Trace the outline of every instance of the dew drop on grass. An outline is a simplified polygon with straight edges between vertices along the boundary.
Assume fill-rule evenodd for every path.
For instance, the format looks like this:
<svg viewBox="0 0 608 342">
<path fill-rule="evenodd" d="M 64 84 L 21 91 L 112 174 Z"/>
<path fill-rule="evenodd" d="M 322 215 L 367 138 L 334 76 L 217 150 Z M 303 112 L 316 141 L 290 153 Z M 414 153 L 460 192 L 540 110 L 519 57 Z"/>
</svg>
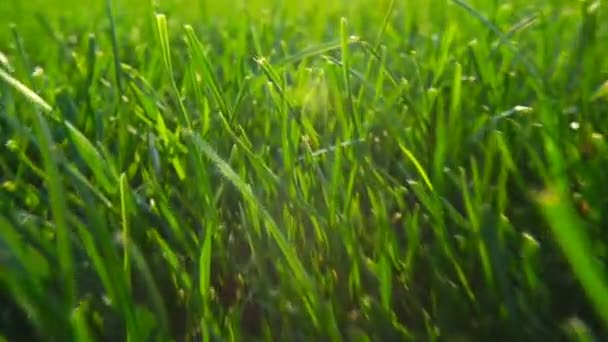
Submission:
<svg viewBox="0 0 608 342">
<path fill-rule="evenodd" d="M 516 106 L 512 108 L 515 112 L 526 113 L 531 113 L 533 110 L 533 108 L 531 107 L 519 105 Z"/>
<path fill-rule="evenodd" d="M 44 69 L 42 67 L 38 66 L 37 65 L 32 73 L 32 76 L 36 78 L 39 77 L 41 77 L 44 73 Z"/>
<path fill-rule="evenodd" d="M 580 123 L 575 121 L 574 121 L 570 123 L 570 127 L 571 129 L 576 131 L 577 130 L 580 128 Z"/>
<path fill-rule="evenodd" d="M 3 54 L 0 50 L 0 65 L 2 65 L 7 71 L 12 72 L 13 72 L 13 69 L 9 62 L 9 61 L 5 54 Z"/>
</svg>

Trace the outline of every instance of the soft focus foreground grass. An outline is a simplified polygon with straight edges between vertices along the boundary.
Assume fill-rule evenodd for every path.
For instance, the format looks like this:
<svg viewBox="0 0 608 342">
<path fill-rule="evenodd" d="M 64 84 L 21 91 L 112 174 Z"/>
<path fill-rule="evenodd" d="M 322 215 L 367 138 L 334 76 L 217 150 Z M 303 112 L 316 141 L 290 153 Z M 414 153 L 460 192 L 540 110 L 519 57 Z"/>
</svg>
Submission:
<svg viewBox="0 0 608 342">
<path fill-rule="evenodd" d="M 10 340 L 272 340 L 539 340 L 607 338 L 608 308 L 606 290 L 608 163 L 606 105 L 608 18 L 599 1 L 347 1 L 127 2 L 62 2 L 8 0 L 0 2 L 0 163 L 0 335 Z"/>
</svg>

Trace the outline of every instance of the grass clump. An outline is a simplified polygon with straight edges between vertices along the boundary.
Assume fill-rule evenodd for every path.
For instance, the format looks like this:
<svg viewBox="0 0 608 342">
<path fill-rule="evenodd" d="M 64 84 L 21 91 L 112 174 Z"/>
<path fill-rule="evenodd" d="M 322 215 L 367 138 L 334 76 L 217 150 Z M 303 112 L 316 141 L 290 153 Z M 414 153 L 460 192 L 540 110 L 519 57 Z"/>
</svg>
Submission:
<svg viewBox="0 0 608 342">
<path fill-rule="evenodd" d="M 0 95 L 0 337 L 9 340 L 310 340 L 488 340 L 594 340 L 608 336 L 606 211 L 608 122 L 605 118 L 608 63 L 604 57 L 608 18 L 599 1 L 414 1 L 286 2 L 263 0 L 227 4 L 202 1 L 197 3 L 130 1 L 53 2 L 8 0 L 0 4 Z"/>
</svg>

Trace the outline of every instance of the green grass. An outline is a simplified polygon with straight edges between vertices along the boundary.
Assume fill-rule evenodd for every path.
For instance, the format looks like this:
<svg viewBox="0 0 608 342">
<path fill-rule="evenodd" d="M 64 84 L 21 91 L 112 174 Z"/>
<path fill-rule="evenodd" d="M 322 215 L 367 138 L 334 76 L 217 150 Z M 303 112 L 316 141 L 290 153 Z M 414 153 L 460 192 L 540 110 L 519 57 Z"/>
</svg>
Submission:
<svg viewBox="0 0 608 342">
<path fill-rule="evenodd" d="M 586 341 L 608 339 L 608 199 L 608 142 L 608 58 L 608 13 L 599 0 L 570 1 L 562 0 L 299 1 L 75 1 L 0 1 L 0 341 L 176 340 L 399 341 L 571 340 Z"/>
</svg>

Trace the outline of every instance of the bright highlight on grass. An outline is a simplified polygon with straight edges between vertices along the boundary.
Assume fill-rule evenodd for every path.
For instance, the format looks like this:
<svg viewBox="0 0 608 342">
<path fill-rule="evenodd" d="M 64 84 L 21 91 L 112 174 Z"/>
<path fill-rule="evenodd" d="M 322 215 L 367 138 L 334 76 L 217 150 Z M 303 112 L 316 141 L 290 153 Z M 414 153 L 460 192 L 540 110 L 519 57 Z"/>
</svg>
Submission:
<svg viewBox="0 0 608 342">
<path fill-rule="evenodd" d="M 44 100 L 37 94 L 21 82 L 13 77 L 8 73 L 0 68 L 0 78 L 5 82 L 12 87 L 23 96 L 46 112 L 52 112 L 52 107 Z"/>
</svg>

